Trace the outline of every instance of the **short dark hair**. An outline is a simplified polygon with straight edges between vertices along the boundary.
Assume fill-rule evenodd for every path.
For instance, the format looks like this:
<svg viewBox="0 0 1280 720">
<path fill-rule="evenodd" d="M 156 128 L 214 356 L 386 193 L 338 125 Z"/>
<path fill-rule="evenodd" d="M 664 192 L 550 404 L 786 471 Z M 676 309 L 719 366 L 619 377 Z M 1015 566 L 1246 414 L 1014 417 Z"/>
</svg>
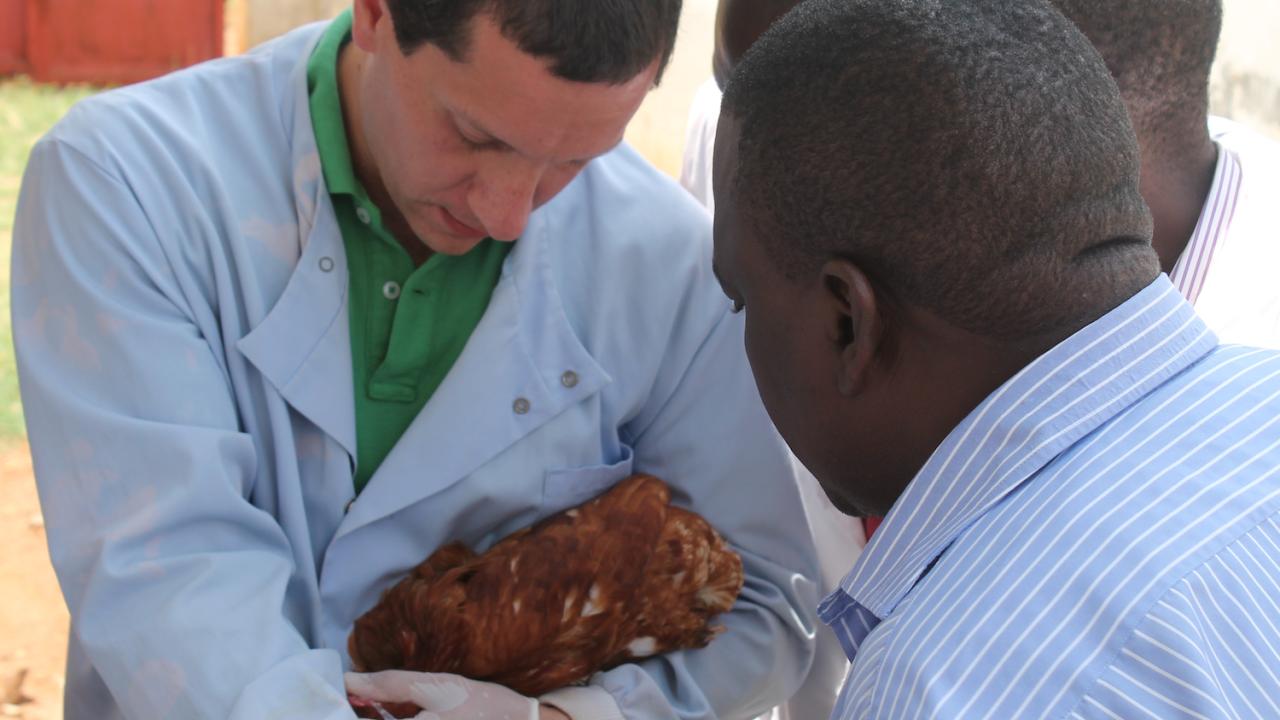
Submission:
<svg viewBox="0 0 1280 720">
<path fill-rule="evenodd" d="M 675 41 L 682 0 L 387 0 L 400 50 L 408 56 L 427 42 L 434 44 L 456 61 L 464 58 L 469 44 L 469 24 L 477 14 L 486 13 L 500 26 L 502 33 L 526 54 L 550 60 L 552 73 L 569 81 L 619 83 L 629 80 L 659 59 L 659 76 L 669 60 Z"/>
<path fill-rule="evenodd" d="M 744 56 L 725 93 L 723 107 L 739 126 L 734 203 L 786 277 L 812 277 L 824 261 L 840 256 L 858 263 L 887 301 L 924 308 L 971 332 L 1008 341 L 1074 332 L 1148 284 L 1159 271 L 1150 243 L 1151 219 L 1138 191 L 1139 159 L 1135 138 L 1113 80 L 1091 45 L 1064 17 L 1040 0 L 808 0 L 779 21 Z"/>
<path fill-rule="evenodd" d="M 1222 0 L 1050 0 L 1053 4 L 1077 26 L 1099 51 L 1120 88 L 1142 143 L 1160 145 L 1175 141 L 1189 131 L 1203 136 L 1208 108 L 1209 78 L 1221 30 Z"/>
</svg>

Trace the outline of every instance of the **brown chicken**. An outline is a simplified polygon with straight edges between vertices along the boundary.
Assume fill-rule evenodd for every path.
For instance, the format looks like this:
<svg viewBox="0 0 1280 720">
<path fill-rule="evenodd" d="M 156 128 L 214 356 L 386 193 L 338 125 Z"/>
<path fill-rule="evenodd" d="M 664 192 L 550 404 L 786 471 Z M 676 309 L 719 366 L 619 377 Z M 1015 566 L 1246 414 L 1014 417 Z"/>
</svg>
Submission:
<svg viewBox="0 0 1280 720">
<path fill-rule="evenodd" d="M 660 479 L 636 474 L 592 501 L 549 517 L 507 537 L 479 556 L 457 542 L 440 548 L 406 578 L 384 593 L 377 605 L 355 622 L 348 649 L 357 671 L 395 669 L 453 673 L 504 685 L 530 697 L 587 679 L 592 673 L 634 660 L 680 649 L 703 647 L 723 628 L 708 625 L 711 617 L 730 609 L 742 587 L 742 560 L 699 515 L 670 505 L 670 491 Z"/>
</svg>

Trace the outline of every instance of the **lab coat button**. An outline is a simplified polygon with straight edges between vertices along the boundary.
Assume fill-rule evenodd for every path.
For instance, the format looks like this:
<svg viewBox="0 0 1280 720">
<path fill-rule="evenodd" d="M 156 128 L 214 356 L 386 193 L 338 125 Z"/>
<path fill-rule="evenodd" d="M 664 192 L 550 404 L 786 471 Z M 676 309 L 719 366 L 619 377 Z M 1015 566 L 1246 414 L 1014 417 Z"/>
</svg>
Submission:
<svg viewBox="0 0 1280 720">
<path fill-rule="evenodd" d="M 563 372 L 560 381 L 563 386 L 570 389 L 576 387 L 579 381 L 579 377 L 577 373 L 571 370 Z"/>
<path fill-rule="evenodd" d="M 531 407 L 530 401 L 525 398 L 521 397 L 515 400 L 513 404 L 513 411 L 518 415 L 525 415 L 530 411 Z"/>
<path fill-rule="evenodd" d="M 326 256 L 319 259 L 319 267 L 322 272 L 329 273 L 334 269 L 334 260 L 330 257 Z"/>
<path fill-rule="evenodd" d="M 357 207 L 356 214 L 361 223 L 368 225 L 371 223 L 371 216 L 367 209 L 363 207 Z"/>
<path fill-rule="evenodd" d="M 401 295 L 401 287 L 395 281 L 388 281 L 383 286 L 382 291 L 385 298 L 389 300 L 395 300 Z"/>
</svg>

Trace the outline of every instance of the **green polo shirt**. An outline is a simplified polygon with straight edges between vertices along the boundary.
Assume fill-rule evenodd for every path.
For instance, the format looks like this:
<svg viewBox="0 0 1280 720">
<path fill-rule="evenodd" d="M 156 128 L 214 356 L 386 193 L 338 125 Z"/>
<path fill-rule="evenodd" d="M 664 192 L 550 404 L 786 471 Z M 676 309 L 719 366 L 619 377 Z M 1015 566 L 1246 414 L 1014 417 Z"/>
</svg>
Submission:
<svg viewBox="0 0 1280 720">
<path fill-rule="evenodd" d="M 323 172 L 343 238 L 349 271 L 349 312 L 357 436 L 355 488 L 360 491 L 444 379 L 486 310 L 510 244 L 487 239 L 463 256 L 433 255 L 419 267 L 381 222 L 381 214 L 356 178 L 350 155 L 338 89 L 337 62 L 341 48 L 350 40 L 352 20 L 349 10 L 331 22 L 309 60 L 307 71 L 310 111 Z"/>
</svg>

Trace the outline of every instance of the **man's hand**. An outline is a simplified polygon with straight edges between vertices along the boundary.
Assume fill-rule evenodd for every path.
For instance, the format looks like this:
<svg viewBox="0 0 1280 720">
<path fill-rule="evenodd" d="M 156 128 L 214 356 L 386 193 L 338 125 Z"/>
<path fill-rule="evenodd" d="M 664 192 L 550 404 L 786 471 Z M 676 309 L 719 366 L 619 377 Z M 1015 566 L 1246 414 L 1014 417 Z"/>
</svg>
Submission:
<svg viewBox="0 0 1280 720">
<path fill-rule="evenodd" d="M 422 708 L 413 720 L 474 720 L 482 717 L 488 720 L 571 720 L 563 712 L 549 706 L 540 706 L 537 700 L 523 696 L 501 685 L 476 681 L 452 674 L 399 671 L 385 671 L 371 674 L 347 673 L 345 677 L 346 689 L 350 694 L 379 703 L 412 703 Z"/>
</svg>

